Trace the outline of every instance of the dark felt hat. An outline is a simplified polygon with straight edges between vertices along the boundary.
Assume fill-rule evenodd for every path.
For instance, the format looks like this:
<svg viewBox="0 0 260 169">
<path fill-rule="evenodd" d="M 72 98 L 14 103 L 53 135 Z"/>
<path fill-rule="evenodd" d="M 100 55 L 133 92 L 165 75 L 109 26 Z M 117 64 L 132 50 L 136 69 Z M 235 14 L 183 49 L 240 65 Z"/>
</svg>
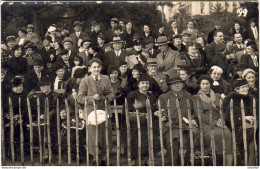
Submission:
<svg viewBox="0 0 260 169">
<path fill-rule="evenodd" d="M 233 88 L 235 89 L 235 88 L 243 86 L 248 84 L 249 83 L 245 80 L 244 79 L 240 80 L 235 80 L 233 84 Z"/>
<path fill-rule="evenodd" d="M 198 80 L 197 82 L 200 86 L 201 81 L 203 80 L 207 80 L 211 83 L 209 84 L 213 84 L 213 80 L 209 77 L 211 76 L 205 75 L 201 75 Z"/>
<path fill-rule="evenodd" d="M 116 71 L 119 72 L 118 67 L 114 65 L 110 65 L 108 68 L 107 74 L 110 75 L 112 73 L 114 72 L 112 71 Z"/>
<path fill-rule="evenodd" d="M 159 46 L 164 45 L 170 43 L 170 42 L 167 37 L 168 36 L 159 36 L 157 39 L 157 41 L 155 45 L 155 46 Z"/>
<path fill-rule="evenodd" d="M 44 39 L 49 40 L 51 43 L 52 41 L 52 40 L 51 36 L 45 36 Z"/>
<path fill-rule="evenodd" d="M 138 80 L 138 84 L 143 81 L 149 81 L 150 83 L 150 79 L 151 79 L 148 75 L 144 74 L 140 76 Z"/>
<path fill-rule="evenodd" d="M 143 44 L 138 40 L 134 40 L 133 42 L 133 46 L 138 46 Z"/>
<path fill-rule="evenodd" d="M 76 26 L 78 25 L 81 26 L 83 25 L 83 23 L 79 21 L 75 21 L 73 25 Z"/>
<path fill-rule="evenodd" d="M 65 69 L 63 64 L 57 63 L 55 64 L 54 64 L 53 68 L 53 72 L 57 72 L 56 71 L 61 69 Z"/>
<path fill-rule="evenodd" d="M 91 42 L 92 43 L 93 42 L 92 39 L 91 39 L 88 37 L 84 37 L 81 43 L 81 47 L 82 46 L 84 42 Z"/>
<path fill-rule="evenodd" d="M 154 40 L 152 38 L 149 38 L 145 39 L 144 43 L 145 45 L 149 43 L 154 43 Z"/>
<path fill-rule="evenodd" d="M 41 79 L 38 85 L 39 86 L 51 85 L 51 81 L 49 77 L 45 77 Z"/>
<path fill-rule="evenodd" d="M 32 48 L 32 50 L 37 50 L 37 46 L 35 46 L 32 42 L 28 41 L 27 40 L 24 44 L 23 48 L 25 49 Z"/>
<path fill-rule="evenodd" d="M 175 34 L 177 35 L 173 36 L 173 39 L 180 38 L 181 40 L 182 36 L 179 34 Z"/>
<path fill-rule="evenodd" d="M 127 65 L 127 62 L 125 61 L 120 61 L 119 64 L 118 68 L 119 67 L 123 65 Z"/>
<path fill-rule="evenodd" d="M 44 66 L 44 64 L 42 59 L 35 59 L 33 63 L 33 66 Z"/>
<path fill-rule="evenodd" d="M 12 87 L 16 87 L 20 85 L 21 84 L 23 84 L 23 82 L 21 78 L 16 77 L 12 79 L 10 83 Z"/>
<path fill-rule="evenodd" d="M 145 71 L 144 67 L 140 64 L 136 64 L 136 66 L 135 64 L 132 70 L 136 70 L 139 71 L 140 74 L 143 74 Z"/>
<path fill-rule="evenodd" d="M 71 38 L 69 37 L 65 37 L 63 41 L 62 42 L 63 45 L 65 42 L 71 42 L 69 43 L 73 44 L 73 42 Z"/>
<path fill-rule="evenodd" d="M 6 43 L 10 42 L 11 41 L 15 41 L 16 40 L 15 36 L 8 36 L 6 39 Z"/>
</svg>

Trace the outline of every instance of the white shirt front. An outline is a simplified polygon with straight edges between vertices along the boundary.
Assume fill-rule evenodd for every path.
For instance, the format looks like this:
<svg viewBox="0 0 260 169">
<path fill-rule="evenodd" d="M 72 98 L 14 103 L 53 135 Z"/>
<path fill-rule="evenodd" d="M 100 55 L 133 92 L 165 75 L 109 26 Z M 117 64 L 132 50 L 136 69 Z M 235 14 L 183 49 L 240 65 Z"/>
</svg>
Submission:
<svg viewBox="0 0 260 169">
<path fill-rule="evenodd" d="M 258 40 L 258 31 L 256 25 L 255 27 L 251 27 L 252 31 L 254 35 L 255 40 Z"/>
<path fill-rule="evenodd" d="M 60 89 L 58 88 L 59 86 L 58 87 L 59 81 L 61 81 L 63 80 L 60 80 L 58 76 L 56 76 L 54 83 L 54 89 Z M 63 88 L 64 88 L 64 87 L 63 86 Z"/>
</svg>

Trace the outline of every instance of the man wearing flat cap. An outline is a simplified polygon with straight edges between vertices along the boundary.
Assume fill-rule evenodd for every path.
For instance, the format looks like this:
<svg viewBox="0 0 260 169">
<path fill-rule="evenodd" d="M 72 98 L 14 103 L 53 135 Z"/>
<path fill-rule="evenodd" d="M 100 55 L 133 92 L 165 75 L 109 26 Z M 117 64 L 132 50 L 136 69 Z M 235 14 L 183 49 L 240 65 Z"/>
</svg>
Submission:
<svg viewBox="0 0 260 169">
<path fill-rule="evenodd" d="M 72 46 L 73 50 L 74 50 L 78 52 L 78 49 L 83 38 L 85 37 L 89 37 L 87 33 L 83 32 L 82 31 L 83 23 L 79 21 L 75 21 L 73 25 L 74 25 L 74 30 L 75 32 L 71 34 L 70 34 L 69 38 L 70 37 L 73 43 L 73 48 Z"/>
<path fill-rule="evenodd" d="M 171 159 L 171 149 L 170 142 L 173 141 L 172 142 L 174 146 L 172 147 L 174 160 L 174 166 L 177 165 L 177 161 L 179 160 L 179 127 L 179 123 L 177 101 L 179 102 L 181 114 L 182 123 L 184 128 L 183 131 L 189 131 L 189 124 L 188 111 L 187 102 L 191 103 L 191 94 L 184 89 L 184 82 L 183 82 L 178 74 L 176 74 L 170 79 L 169 79 L 168 83 L 170 86 L 171 90 L 167 93 L 163 94 L 159 97 L 161 104 L 163 119 L 163 134 L 165 143 L 164 143 L 166 147 L 168 155 L 168 164 L 172 166 Z M 193 135 L 195 145 L 198 145 L 199 141 L 198 137 L 199 135 L 199 131 L 197 127 L 197 123 L 195 120 L 196 115 L 193 112 L 191 115 L 191 122 L 193 126 L 192 130 L 194 137 Z M 170 136 L 168 113 L 168 108 L 167 104 L 169 100 L 170 104 L 170 109 L 172 125 L 172 141 L 169 136 Z M 155 115 L 158 116 L 158 112 L 155 112 Z"/>
<path fill-rule="evenodd" d="M 181 57 L 179 52 L 175 51 L 170 48 L 169 48 L 168 44 L 169 42 L 167 36 L 161 36 L 157 38 L 157 42 L 155 45 L 160 49 L 160 53 L 156 56 L 158 65 L 160 71 L 164 72 L 164 73 L 169 75 L 170 77 L 175 73 L 177 72 L 178 66 L 177 66 L 180 61 L 180 57 Z"/>
</svg>

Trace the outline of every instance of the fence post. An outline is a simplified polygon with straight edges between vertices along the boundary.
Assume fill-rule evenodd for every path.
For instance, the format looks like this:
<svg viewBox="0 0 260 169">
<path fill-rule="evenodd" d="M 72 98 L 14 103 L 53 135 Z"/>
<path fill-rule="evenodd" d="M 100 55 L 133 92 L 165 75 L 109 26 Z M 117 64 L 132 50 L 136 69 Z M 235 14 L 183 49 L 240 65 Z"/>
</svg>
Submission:
<svg viewBox="0 0 260 169">
<path fill-rule="evenodd" d="M 149 140 L 149 144 L 150 154 L 149 158 L 150 162 L 149 160 L 150 165 L 149 163 L 150 166 L 154 166 L 154 158 L 153 143 L 153 125 L 152 116 L 151 105 L 149 99 L 146 100 L 147 112 L 147 120 L 149 117 L 149 127 L 148 129 L 149 133 L 148 131 L 149 137 L 147 138 L 151 138 Z"/>
<path fill-rule="evenodd" d="M 148 106 L 147 99 L 146 101 L 146 112 L 147 126 L 147 131 L 148 141 L 148 145 L 149 159 L 149 166 L 151 166 L 151 151 L 150 136 L 150 121 L 149 114 L 150 112 Z"/>
<path fill-rule="evenodd" d="M 21 110 L 22 112 L 21 107 L 21 99 L 19 96 L 19 116 L 20 130 L 20 142 L 21 156 L 21 162 L 23 166 L 24 164 L 24 136 L 22 123 L 22 119 Z"/>
<path fill-rule="evenodd" d="M 130 138 L 131 140 L 130 135 L 130 121 L 129 116 L 128 103 L 126 97 L 125 100 L 125 109 L 126 119 L 127 135 L 127 151 L 128 165 L 131 166 L 131 142 Z"/>
<path fill-rule="evenodd" d="M 189 99 L 187 99 L 188 116 L 189 122 L 189 129 L 190 143 L 191 155 L 190 153 L 191 166 L 194 166 L 194 149 L 193 136 L 193 132 L 192 130 L 193 128 L 191 116 L 191 109 Z"/>
<path fill-rule="evenodd" d="M 136 109 L 136 115 L 137 121 L 138 135 L 138 158 L 139 166 L 141 166 L 141 131 L 140 120 L 139 111 L 140 110 Z M 137 102 L 135 99 L 135 104 L 136 106 Z"/>
<path fill-rule="evenodd" d="M 78 110 L 78 106 L 76 100 L 77 99 L 74 99 L 75 113 L 76 127 L 76 153 L 77 165 L 80 165 L 79 156 L 79 133 L 78 126 L 79 120 L 78 115 L 79 111 Z"/>
<path fill-rule="evenodd" d="M 223 106 L 222 99 L 220 99 L 220 116 L 222 123 L 221 122 L 222 136 L 222 142 L 223 156 L 223 166 L 226 166 L 226 149 L 225 144 L 226 146 L 225 141 L 225 130 L 224 125 L 223 110 Z"/>
<path fill-rule="evenodd" d="M 38 128 L 39 142 L 39 148 L 40 160 L 40 164 L 44 163 L 43 162 L 43 160 L 42 156 L 43 158 L 42 145 L 41 130 L 40 115 L 40 101 L 38 96 L 37 98 L 37 111 L 38 119 L 37 117 L 38 121 Z"/>
<path fill-rule="evenodd" d="M 235 167 L 237 164 L 237 152 L 236 147 L 237 149 L 236 142 L 235 130 L 234 119 L 233 104 L 233 99 L 231 99 L 230 102 L 230 116 L 231 124 L 232 134 L 233 148 L 234 164 Z"/>
<path fill-rule="evenodd" d="M 258 166 L 258 157 L 257 159 L 258 155 L 257 147 L 256 138 L 257 125 L 258 121 L 257 123 L 256 108 L 256 100 L 257 99 L 253 98 L 253 109 L 254 123 L 254 142 L 255 152 L 255 156 L 256 164 L 254 165 Z"/>
<path fill-rule="evenodd" d="M 212 152 L 213 166 L 216 166 L 216 158 L 215 145 L 214 130 L 214 126 L 212 116 L 212 106 L 210 103 L 210 121 L 211 135 L 211 140 Z"/>
<path fill-rule="evenodd" d="M 13 107 L 11 98 L 9 96 L 9 102 L 10 118 L 10 138 L 11 152 L 13 166 L 15 163 L 15 159 L 14 144 L 14 120 Z"/>
<path fill-rule="evenodd" d="M 52 154 L 51 143 L 52 145 L 51 140 L 50 125 L 50 119 L 49 104 L 49 100 L 47 96 L 46 101 L 47 105 L 46 106 L 47 110 L 46 114 L 47 112 L 47 129 L 48 143 L 48 148 L 49 154 L 48 152 L 49 156 L 49 165 L 51 165 L 52 158 Z"/>
<path fill-rule="evenodd" d="M 68 152 L 67 150 L 68 156 L 68 165 L 71 165 L 71 146 L 70 137 L 71 139 L 70 132 L 70 113 L 67 99 L 65 99 L 65 105 L 67 121 L 67 126 L 66 124 L 67 130 L 67 140 Z"/>
<path fill-rule="evenodd" d="M 169 124 L 170 138 L 170 144 L 171 158 L 172 165 L 174 166 L 174 161 L 173 150 L 173 146 L 172 142 L 173 138 L 172 133 L 172 121 L 171 117 L 170 102 L 168 98 L 167 105 L 168 114 Z"/>
<path fill-rule="evenodd" d="M 246 127 L 245 114 L 244 103 L 242 99 L 241 100 L 241 105 L 242 121 L 243 135 L 244 151 L 244 156 L 245 166 L 249 165 L 248 164 L 248 159 L 247 154 L 248 156 L 247 149 L 247 144 L 246 131 Z"/>
<path fill-rule="evenodd" d="M 176 104 L 178 113 L 179 123 L 179 127 L 180 143 L 180 148 L 181 162 L 181 166 L 184 166 L 184 159 L 183 144 L 183 132 L 182 119 L 180 107 L 179 102 L 179 101 L 176 97 Z"/>
<path fill-rule="evenodd" d="M 84 107 L 84 116 L 82 117 L 85 117 L 86 125 L 85 124 L 86 128 L 86 158 L 87 166 L 91 165 L 89 163 L 89 146 L 88 148 L 89 144 L 89 141 L 88 136 L 89 138 L 88 133 L 88 119 L 87 104 L 87 100 L 85 96 Z"/>
<path fill-rule="evenodd" d="M 158 99 L 158 103 L 159 113 L 159 126 L 160 140 L 161 153 L 162 165 L 163 167 L 165 163 L 163 149 L 163 141 L 162 126 L 162 117 L 161 106 L 160 99 Z"/>
<path fill-rule="evenodd" d="M 47 112 L 46 114 L 47 109 L 46 106 L 47 106 L 46 101 L 45 99 L 44 104 L 44 132 L 43 130 L 44 134 L 43 147 L 43 154 L 44 158 L 43 161 L 43 165 L 45 165 L 45 160 L 46 160 L 45 156 L 46 150 L 46 141 L 47 143 L 46 129 L 47 125 L 46 127 L 47 118 L 46 120 L 47 116 Z"/>
<path fill-rule="evenodd" d="M 199 101 L 197 100 L 198 115 L 199 122 L 200 136 L 200 140 L 201 154 L 201 165 L 203 166 L 205 165 L 204 160 L 204 143 L 203 136 L 204 138 L 203 133 L 203 128 L 202 123 L 201 114 L 199 106 Z"/>
<path fill-rule="evenodd" d="M 96 166 L 100 165 L 99 164 L 99 159 L 98 156 L 99 158 L 98 152 L 99 154 L 98 141 L 98 130 L 97 117 L 97 113 L 96 108 L 97 110 L 96 104 L 94 99 L 93 101 L 95 116 L 96 128 L 95 132 L 96 130 L 95 134 L 96 133 L 95 145 L 96 147 Z"/>
<path fill-rule="evenodd" d="M 32 117 L 31 106 L 29 98 L 27 98 L 27 105 L 28 111 L 29 121 L 30 127 L 29 125 L 30 135 L 30 150 L 31 164 L 34 165 L 33 150 L 33 132 L 32 121 Z"/>
<path fill-rule="evenodd" d="M 3 110 L 3 106 L 1 103 L 1 131 L 2 135 L 1 139 L 2 151 L 2 164 L 0 165 L 5 165 L 6 158 L 5 151 L 5 131 L 4 116 Z"/>
<path fill-rule="evenodd" d="M 115 116 L 116 128 L 117 142 L 117 166 L 120 166 L 120 137 L 119 124 L 118 113 L 116 101 L 114 98 L 114 104 Z"/>
<path fill-rule="evenodd" d="M 60 166 L 61 164 L 61 136 L 60 121 L 60 112 L 59 103 L 59 99 L 57 98 L 56 108 L 57 122 L 57 131 L 58 147 L 58 162 Z"/>
<path fill-rule="evenodd" d="M 108 121 L 109 119 L 107 117 L 108 107 L 107 103 L 107 99 L 105 99 L 105 118 L 106 116 L 105 121 L 106 119 L 105 123 L 105 127 L 106 141 L 106 150 L 107 162 L 107 166 L 111 165 L 110 164 L 110 156 L 109 141 L 109 135 L 108 131 L 109 133 L 108 128 Z"/>
</svg>

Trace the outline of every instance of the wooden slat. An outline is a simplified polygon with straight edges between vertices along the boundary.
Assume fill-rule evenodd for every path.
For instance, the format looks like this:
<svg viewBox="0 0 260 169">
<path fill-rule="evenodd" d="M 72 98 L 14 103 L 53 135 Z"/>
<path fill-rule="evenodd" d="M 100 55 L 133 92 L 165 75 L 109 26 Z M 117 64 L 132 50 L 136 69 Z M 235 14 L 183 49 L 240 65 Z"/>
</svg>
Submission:
<svg viewBox="0 0 260 169">
<path fill-rule="evenodd" d="M 67 144 L 68 152 L 67 150 L 68 158 L 68 165 L 71 165 L 71 141 L 70 137 L 71 139 L 70 128 L 70 113 L 67 99 L 65 99 L 65 106 L 66 112 L 67 122 L 67 126 L 66 124 L 67 128 Z"/>
<path fill-rule="evenodd" d="M 256 135 L 257 127 L 258 121 L 257 123 L 256 108 L 256 100 L 257 99 L 253 98 L 253 109 L 254 123 L 254 141 L 255 155 L 255 162 L 256 160 L 255 165 L 258 166 L 258 152 L 257 147 L 257 143 L 256 139 L 257 141 Z"/>
<path fill-rule="evenodd" d="M 215 149 L 216 151 L 215 145 L 214 130 L 214 126 L 212 116 L 212 106 L 210 103 L 210 122 L 211 136 L 210 134 L 211 139 L 212 153 L 213 166 L 216 166 L 216 153 Z"/>
<path fill-rule="evenodd" d="M 98 130 L 97 117 L 97 113 L 96 109 L 97 111 L 97 107 L 94 99 L 93 102 L 95 115 L 96 129 L 95 131 L 96 135 L 95 145 L 96 149 L 96 166 L 100 165 L 99 164 L 99 155 L 98 152 L 99 154 L 98 141 Z"/>
<path fill-rule="evenodd" d="M 47 120 L 47 112 L 46 114 L 47 108 L 46 109 L 47 106 L 46 101 L 45 99 L 44 106 L 44 132 L 43 130 L 44 134 L 43 147 L 43 165 L 45 165 L 45 158 L 46 148 L 47 138 L 47 134 L 46 131 L 47 133 L 47 128 L 46 124 Z"/>
<path fill-rule="evenodd" d="M 107 160 L 107 165 L 110 165 L 110 157 L 109 142 L 109 135 L 108 131 L 109 133 L 108 128 L 108 122 L 109 118 L 108 120 L 107 115 L 108 109 L 107 100 L 105 100 L 105 118 L 106 116 L 105 126 L 106 140 L 106 154 L 107 158 L 106 156 Z"/>
<path fill-rule="evenodd" d="M 80 165 L 79 150 L 79 131 L 78 126 L 79 122 L 78 113 L 79 113 L 78 109 L 78 105 L 76 101 L 76 98 L 74 101 L 75 109 L 75 113 L 76 127 L 76 158 L 78 167 Z"/>
<path fill-rule="evenodd" d="M 236 147 L 237 149 L 236 143 L 235 128 L 234 122 L 234 118 L 233 103 L 233 99 L 231 99 L 230 102 L 230 117 L 231 123 L 232 135 L 233 149 L 234 165 L 235 166 L 237 166 L 237 151 Z"/>
<path fill-rule="evenodd" d="M 166 165 L 165 164 L 165 162 L 163 150 L 164 150 L 163 144 L 163 140 L 162 125 L 162 113 L 160 99 L 158 99 L 158 103 L 159 113 L 159 126 L 160 140 L 161 154 L 162 166 Z"/>
<path fill-rule="evenodd" d="M 118 113 L 116 101 L 114 98 L 114 104 L 115 116 L 116 128 L 117 142 L 117 166 L 120 166 L 120 135 L 119 124 Z"/>
<path fill-rule="evenodd" d="M 169 124 L 170 138 L 170 145 L 171 159 L 172 164 L 174 167 L 174 159 L 173 150 L 173 146 L 172 139 L 173 141 L 172 128 L 172 120 L 171 116 L 170 103 L 168 98 L 167 105 L 168 114 Z M 169 151 L 168 149 L 167 151 Z"/>
<path fill-rule="evenodd" d="M 199 102 L 197 99 L 197 101 L 196 105 L 197 103 L 198 113 L 199 124 L 200 134 L 200 140 L 201 154 L 201 165 L 203 166 L 205 165 L 204 156 L 204 143 L 203 136 L 204 138 L 203 133 L 203 126 L 201 116 L 201 112 L 199 106 Z"/>
<path fill-rule="evenodd" d="M 34 165 L 34 159 L 33 155 L 34 157 L 33 150 L 33 130 L 32 121 L 32 117 L 31 106 L 29 98 L 27 98 L 27 105 L 28 111 L 29 121 L 30 127 L 29 125 L 30 137 L 30 151 L 31 165 Z"/>
<path fill-rule="evenodd" d="M 38 121 L 38 133 L 39 139 L 38 137 L 39 141 L 39 148 L 40 160 L 40 164 L 43 164 L 43 159 L 42 144 L 42 139 L 41 132 L 40 117 L 40 110 L 41 112 L 40 107 L 40 101 L 38 96 L 37 99 L 37 111 L 38 119 L 37 117 Z"/>
<path fill-rule="evenodd" d="M 60 110 L 59 103 L 59 99 L 57 98 L 56 108 L 57 122 L 57 131 L 58 147 L 58 162 L 60 166 L 61 164 L 61 160 L 62 162 L 61 157 L 61 135 L 60 120 Z"/>
<path fill-rule="evenodd" d="M 22 122 L 23 124 L 22 119 L 22 115 L 21 110 L 22 112 L 21 107 L 21 99 L 19 96 L 19 121 L 20 125 L 19 123 L 20 129 L 20 142 L 21 156 L 21 164 L 24 165 L 24 136 Z"/>
<path fill-rule="evenodd" d="M 222 122 L 221 126 L 222 132 L 221 130 L 222 134 L 222 142 L 223 156 L 223 166 L 226 166 L 226 148 L 225 144 L 226 146 L 225 139 L 225 134 L 224 121 L 223 112 L 223 108 L 222 99 L 220 99 L 220 117 Z"/>
<path fill-rule="evenodd" d="M 241 100 L 241 107 L 242 121 L 243 135 L 244 151 L 244 158 L 245 166 L 249 165 L 248 164 L 248 156 L 247 147 L 246 128 L 245 113 L 244 103 L 242 99 Z"/>
<path fill-rule="evenodd" d="M 88 119 L 87 104 L 87 100 L 85 96 L 84 107 L 84 116 L 82 117 L 85 117 L 86 125 L 85 124 L 86 128 L 86 161 L 88 167 L 90 165 L 89 156 L 89 141 L 88 137 L 89 139 L 88 132 Z"/>
<path fill-rule="evenodd" d="M 139 166 L 143 165 L 141 163 L 141 145 L 142 147 L 141 142 L 141 132 L 140 119 L 139 112 L 136 108 L 136 115 L 137 121 L 138 135 L 138 158 Z M 135 99 L 135 106 L 137 102 Z"/>
<path fill-rule="evenodd" d="M 15 159 L 14 144 L 14 120 L 13 107 L 11 98 L 9 98 L 9 102 L 10 118 L 10 136 L 11 154 L 13 166 L 15 163 Z"/>
<path fill-rule="evenodd" d="M 154 166 L 154 155 L 153 140 L 153 121 L 152 116 L 153 114 L 151 108 L 150 100 L 148 98 L 147 101 L 149 113 L 149 116 L 148 116 L 150 119 L 150 129 L 149 127 L 150 131 L 149 133 L 150 135 L 150 147 L 151 151 L 150 149 L 151 153 L 151 165 Z"/>
<path fill-rule="evenodd" d="M 180 107 L 178 98 L 177 100 L 176 98 L 176 103 L 178 114 L 179 123 L 179 127 L 180 143 L 180 148 L 181 162 L 181 166 L 184 166 L 184 158 L 183 143 L 184 145 L 183 138 L 183 130 L 182 119 Z"/>
<path fill-rule="evenodd" d="M 191 114 L 191 108 L 189 100 L 187 98 L 188 117 L 189 121 L 189 128 L 190 144 L 190 152 L 191 152 L 190 156 L 191 166 L 194 166 L 194 144 L 193 140 L 194 142 L 193 135 L 193 131 L 192 133 L 193 129 Z"/>
<path fill-rule="evenodd" d="M 127 157 L 128 165 L 131 166 L 131 144 L 130 129 L 130 121 L 129 116 L 128 103 L 126 98 L 125 101 L 125 109 L 126 119 L 127 135 Z"/>
<path fill-rule="evenodd" d="M 50 119 L 49 104 L 49 100 L 47 96 L 46 100 L 47 106 L 46 104 L 47 112 L 46 110 L 47 118 L 47 131 L 48 145 L 48 149 L 49 161 L 49 165 L 51 165 L 52 161 L 52 151 L 51 147 L 52 147 L 51 139 L 50 124 Z"/>
</svg>

